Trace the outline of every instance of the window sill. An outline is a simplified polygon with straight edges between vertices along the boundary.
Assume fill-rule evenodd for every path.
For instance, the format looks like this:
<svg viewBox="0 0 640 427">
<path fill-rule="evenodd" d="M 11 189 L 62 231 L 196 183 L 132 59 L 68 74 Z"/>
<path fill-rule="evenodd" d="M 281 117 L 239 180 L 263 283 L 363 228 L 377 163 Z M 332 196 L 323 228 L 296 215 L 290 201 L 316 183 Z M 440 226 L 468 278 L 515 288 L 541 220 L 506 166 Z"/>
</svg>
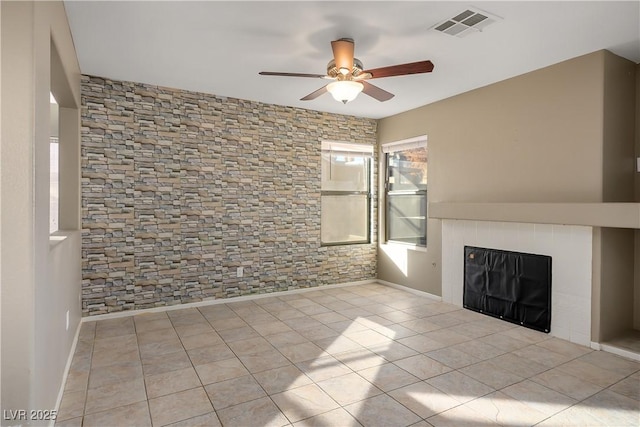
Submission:
<svg viewBox="0 0 640 427">
<path fill-rule="evenodd" d="M 49 235 L 49 248 L 52 249 L 63 242 L 64 241 L 69 237 L 69 234 L 61 231 L 57 231 Z"/>
<path fill-rule="evenodd" d="M 384 247 L 390 247 L 398 249 L 403 248 L 409 250 L 411 250 L 421 252 L 427 252 L 428 247 L 426 246 L 421 246 L 412 244 L 396 242 L 385 242 L 387 243 L 383 243 L 379 246 Z"/>
<path fill-rule="evenodd" d="M 327 243 L 321 243 L 320 246 L 323 247 L 333 247 L 340 246 L 361 245 L 369 245 L 372 243 L 369 241 L 359 241 L 355 242 L 347 242 Z"/>
</svg>

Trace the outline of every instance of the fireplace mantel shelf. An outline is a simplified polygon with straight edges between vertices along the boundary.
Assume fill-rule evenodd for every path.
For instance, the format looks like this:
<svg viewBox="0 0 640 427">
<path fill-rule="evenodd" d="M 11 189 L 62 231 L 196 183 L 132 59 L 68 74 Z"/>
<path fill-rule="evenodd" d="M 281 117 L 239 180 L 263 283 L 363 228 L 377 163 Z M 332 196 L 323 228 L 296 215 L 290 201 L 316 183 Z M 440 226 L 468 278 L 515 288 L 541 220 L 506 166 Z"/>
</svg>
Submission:
<svg viewBox="0 0 640 427">
<path fill-rule="evenodd" d="M 473 220 L 478 221 L 511 222 L 547 224 L 574 225 L 589 226 L 640 229 L 640 203 L 521 203 L 431 202 L 429 206 L 429 217 L 439 219 Z"/>
</svg>

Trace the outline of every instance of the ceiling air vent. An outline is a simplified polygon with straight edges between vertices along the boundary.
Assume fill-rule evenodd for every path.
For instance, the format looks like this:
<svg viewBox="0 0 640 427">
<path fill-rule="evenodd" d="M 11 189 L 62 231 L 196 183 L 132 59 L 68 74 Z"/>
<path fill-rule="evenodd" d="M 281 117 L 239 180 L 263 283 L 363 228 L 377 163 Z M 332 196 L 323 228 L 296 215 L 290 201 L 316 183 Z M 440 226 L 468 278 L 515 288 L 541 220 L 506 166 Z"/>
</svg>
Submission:
<svg viewBox="0 0 640 427">
<path fill-rule="evenodd" d="M 441 23 L 437 24 L 432 28 L 440 32 L 454 36 L 463 37 L 472 32 L 480 31 L 489 25 L 501 19 L 501 18 L 483 11 L 470 8 Z"/>
</svg>

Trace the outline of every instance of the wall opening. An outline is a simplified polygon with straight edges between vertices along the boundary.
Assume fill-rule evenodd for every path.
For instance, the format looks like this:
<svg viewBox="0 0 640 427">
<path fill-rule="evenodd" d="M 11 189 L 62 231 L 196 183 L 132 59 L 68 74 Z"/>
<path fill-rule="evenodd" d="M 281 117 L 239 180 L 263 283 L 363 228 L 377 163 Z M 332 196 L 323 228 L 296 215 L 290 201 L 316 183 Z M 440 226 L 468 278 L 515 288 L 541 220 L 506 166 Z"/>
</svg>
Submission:
<svg viewBox="0 0 640 427">
<path fill-rule="evenodd" d="M 53 94 L 50 92 L 50 116 L 49 161 L 50 171 L 49 175 L 50 179 L 49 216 L 49 233 L 55 233 L 59 228 L 59 134 L 58 130 L 59 126 L 59 113 L 58 104 Z"/>
</svg>

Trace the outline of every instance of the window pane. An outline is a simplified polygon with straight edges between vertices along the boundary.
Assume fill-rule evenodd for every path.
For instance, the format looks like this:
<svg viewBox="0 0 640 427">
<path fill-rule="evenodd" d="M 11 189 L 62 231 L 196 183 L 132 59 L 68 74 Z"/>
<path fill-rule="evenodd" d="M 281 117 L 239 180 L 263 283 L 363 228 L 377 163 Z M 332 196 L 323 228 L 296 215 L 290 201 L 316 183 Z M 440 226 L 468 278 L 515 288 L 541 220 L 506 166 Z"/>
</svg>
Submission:
<svg viewBox="0 0 640 427">
<path fill-rule="evenodd" d="M 321 242 L 324 244 L 358 242 L 364 242 L 369 240 L 368 231 L 368 196 L 364 195 L 323 195 L 321 198 Z"/>
<path fill-rule="evenodd" d="M 426 246 L 426 194 L 403 194 L 401 195 L 388 195 L 387 228 L 387 234 L 388 240 L 390 240 L 418 245 Z"/>
<path fill-rule="evenodd" d="M 352 152 L 322 151 L 322 191 L 367 191 L 368 185 L 368 176 L 367 172 L 368 160 L 371 156 L 369 154 Z"/>
<path fill-rule="evenodd" d="M 411 149 L 390 153 L 388 155 L 388 175 L 389 191 L 408 190 L 406 191 L 427 190 L 427 147 L 420 148 Z"/>
</svg>

